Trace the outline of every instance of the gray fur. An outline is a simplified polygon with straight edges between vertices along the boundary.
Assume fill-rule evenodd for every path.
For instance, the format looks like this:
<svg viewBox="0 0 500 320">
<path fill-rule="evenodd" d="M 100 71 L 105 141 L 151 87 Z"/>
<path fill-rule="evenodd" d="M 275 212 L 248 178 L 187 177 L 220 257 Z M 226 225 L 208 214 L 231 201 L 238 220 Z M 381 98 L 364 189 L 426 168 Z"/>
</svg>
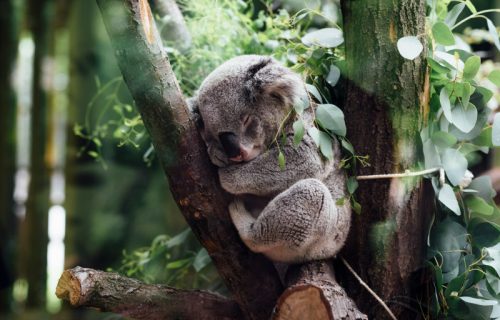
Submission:
<svg viewBox="0 0 500 320">
<path fill-rule="evenodd" d="M 222 187 L 235 197 L 229 208 L 231 217 L 243 241 L 252 251 L 262 253 L 275 261 L 292 263 L 333 257 L 344 244 L 350 225 L 351 210 L 347 198 L 343 205 L 337 205 L 336 201 L 346 196 L 345 185 L 345 175 L 338 167 L 339 152 L 338 143 L 334 143 L 334 161 L 328 161 L 321 156 L 311 137 L 306 134 L 299 146 L 293 147 L 293 134 L 290 122 L 286 124 L 287 142 L 279 147 L 287 159 L 284 171 L 280 169 L 277 161 L 278 149 L 273 141 L 280 126 L 296 101 L 308 96 L 301 78 L 271 58 L 258 56 L 241 56 L 228 61 L 212 72 L 201 85 L 198 95 L 189 104 L 198 109 L 203 123 L 201 130 L 211 161 L 219 167 L 219 176 Z M 248 147 L 248 161 L 233 163 L 229 158 L 218 137 L 225 132 L 235 133 L 242 146 Z M 312 124 L 312 115 L 310 107 L 304 115 L 307 130 Z"/>
</svg>

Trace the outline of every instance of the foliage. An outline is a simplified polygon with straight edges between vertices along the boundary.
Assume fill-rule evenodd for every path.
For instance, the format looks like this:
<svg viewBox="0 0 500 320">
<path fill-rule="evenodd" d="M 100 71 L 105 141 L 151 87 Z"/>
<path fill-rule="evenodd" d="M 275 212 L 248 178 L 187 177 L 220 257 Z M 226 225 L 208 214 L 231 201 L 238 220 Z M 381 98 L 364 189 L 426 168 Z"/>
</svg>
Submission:
<svg viewBox="0 0 500 320">
<path fill-rule="evenodd" d="M 124 256 L 122 265 L 118 271 L 129 277 L 135 277 L 147 283 L 157 283 L 159 282 L 178 287 L 187 288 L 208 288 L 212 290 L 220 291 L 224 290 L 205 248 L 200 249 L 198 244 L 193 245 L 195 242 L 189 228 L 187 229 L 172 238 L 167 235 L 159 235 L 152 241 L 151 246 L 144 248 L 135 250 L 130 253 L 124 252 Z"/>
<path fill-rule="evenodd" d="M 487 319 L 500 317 L 500 254 L 500 211 L 493 201 L 495 194 L 489 177 L 483 176 L 474 179 L 468 168 L 473 164 L 474 153 L 488 153 L 490 148 L 498 145 L 500 120 L 497 114 L 492 125 L 487 121 L 492 111 L 487 105 L 494 93 L 480 84 L 478 73 L 481 67 L 481 58 L 473 54 L 468 46 L 462 45 L 459 37 L 452 32 L 456 27 L 473 18 L 485 19 L 492 43 L 500 50 L 497 30 L 484 13 L 500 10 L 485 10 L 478 13 L 471 1 L 446 1 L 428 0 L 429 9 L 427 41 L 428 45 L 427 61 L 430 74 L 430 101 L 427 126 L 421 131 L 425 169 L 439 167 L 444 169 L 447 178 L 431 177 L 436 197 L 436 210 L 428 241 L 429 248 L 428 252 L 429 266 L 434 275 L 434 291 L 429 304 L 429 315 L 434 318 L 451 317 L 459 319 Z M 412 59 L 418 57 L 423 49 L 418 36 L 409 36 L 398 40 L 398 48 L 403 58 Z M 498 86 L 495 80 L 498 70 L 490 72 L 488 79 Z M 458 17 L 467 10 L 471 13 L 457 23 Z"/>
</svg>

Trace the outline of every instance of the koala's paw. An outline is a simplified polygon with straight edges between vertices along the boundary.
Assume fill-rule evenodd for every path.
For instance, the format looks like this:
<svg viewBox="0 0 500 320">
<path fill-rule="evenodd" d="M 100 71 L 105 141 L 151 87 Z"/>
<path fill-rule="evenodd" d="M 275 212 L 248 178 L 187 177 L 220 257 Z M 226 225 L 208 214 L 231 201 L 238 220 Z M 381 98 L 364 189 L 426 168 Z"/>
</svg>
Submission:
<svg viewBox="0 0 500 320">
<path fill-rule="evenodd" d="M 248 210 L 245 208 L 244 203 L 240 200 L 235 200 L 228 207 L 232 221 L 235 226 L 238 230 L 242 238 L 245 238 L 249 235 L 245 235 L 251 227 L 255 220 Z"/>
</svg>

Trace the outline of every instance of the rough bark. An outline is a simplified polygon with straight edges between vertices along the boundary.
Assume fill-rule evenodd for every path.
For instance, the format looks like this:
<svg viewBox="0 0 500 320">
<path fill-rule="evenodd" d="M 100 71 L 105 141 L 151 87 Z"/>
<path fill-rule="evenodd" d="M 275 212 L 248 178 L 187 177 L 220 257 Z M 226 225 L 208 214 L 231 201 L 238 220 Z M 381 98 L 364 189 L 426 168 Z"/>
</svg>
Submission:
<svg viewBox="0 0 500 320">
<path fill-rule="evenodd" d="M 302 319 L 317 320 L 323 319 L 346 320 L 365 320 L 368 318 L 358 310 L 355 304 L 347 295 L 344 289 L 339 285 L 335 279 L 331 262 L 327 261 L 315 261 L 300 265 L 294 265 L 289 268 L 286 280 L 287 288 L 278 301 L 273 320 L 298 320 Z"/>
<path fill-rule="evenodd" d="M 15 64 L 19 37 L 19 9 L 14 0 L 0 1 L 0 36 L 2 43 L 2 50 L 0 50 L 0 107 L 2 111 L 0 118 L 0 149 L 2 153 L 0 161 L 0 241 L 2 245 L 0 249 L 0 300 L 0 312 L 10 310 L 11 292 L 11 287 L 15 277 L 14 254 L 16 228 L 15 205 L 13 197 L 14 187 L 14 179 L 16 167 L 15 137 L 16 109 L 16 96 L 12 81 L 12 75 Z"/>
<path fill-rule="evenodd" d="M 199 240 L 209 253 L 225 283 L 246 316 L 251 319 L 265 319 L 270 317 L 274 304 L 283 289 L 272 263 L 262 256 L 250 252 L 240 240 L 227 212 L 228 198 L 219 185 L 216 170 L 210 163 L 203 143 L 190 116 L 156 29 L 146 0 L 138 1 L 98 0 L 106 27 L 115 50 L 118 63 L 128 87 L 134 99 L 152 139 L 156 152 L 169 179 L 171 190 L 186 220 Z"/>
<path fill-rule="evenodd" d="M 419 147 L 419 132 L 425 117 L 427 106 L 427 96 L 424 89 L 425 77 L 425 65 L 421 57 L 413 61 L 404 60 L 397 51 L 396 42 L 402 36 L 425 34 L 425 0 L 368 1 L 342 0 L 347 69 L 347 91 L 345 110 L 349 138 L 360 155 L 369 155 L 370 168 L 359 168 L 358 174 L 372 174 L 402 172 L 416 163 Z M 428 220 L 424 209 L 422 181 L 415 179 L 361 181 L 356 196 L 362 206 L 362 214 L 354 216 L 351 233 L 343 253 L 375 292 L 379 293 L 400 319 L 408 319 L 416 316 L 408 305 L 416 306 L 416 283 L 411 275 L 424 263 L 425 237 Z M 372 319 L 384 318 L 385 314 L 363 289 L 355 286 L 356 282 L 350 280 L 348 292 L 353 293 L 362 310 Z"/>
<path fill-rule="evenodd" d="M 33 66 L 32 100 L 31 119 L 30 175 L 30 181 L 26 206 L 26 216 L 21 231 L 21 258 L 22 275 L 27 279 L 29 287 L 26 303 L 27 308 L 45 307 L 46 283 L 47 279 L 46 270 L 48 236 L 47 232 L 49 197 L 49 169 L 46 158 L 48 135 L 47 129 L 48 121 L 47 85 L 44 70 L 44 65 L 48 59 L 50 35 L 53 26 L 50 22 L 53 14 L 53 4 L 51 0 L 34 0 L 29 2 L 29 20 L 35 48 Z"/>
<path fill-rule="evenodd" d="M 160 33 L 162 37 L 167 43 L 171 43 L 173 47 L 181 51 L 185 51 L 189 49 L 191 45 L 192 39 L 184 18 L 175 0 L 151 0 L 153 11 L 159 15 L 163 23 Z"/>
<path fill-rule="evenodd" d="M 223 319 L 242 319 L 241 311 L 235 302 L 213 293 L 196 290 L 196 291 L 183 290 L 161 285 L 149 285 L 136 280 L 120 276 L 119 274 L 99 271 L 91 269 L 77 267 L 66 271 L 65 270 L 59 281 L 56 294 L 60 298 L 66 300 L 74 307 L 84 306 L 96 308 L 121 314 L 134 319 L 156 320 L 163 319 L 198 319 L 202 320 Z"/>
</svg>

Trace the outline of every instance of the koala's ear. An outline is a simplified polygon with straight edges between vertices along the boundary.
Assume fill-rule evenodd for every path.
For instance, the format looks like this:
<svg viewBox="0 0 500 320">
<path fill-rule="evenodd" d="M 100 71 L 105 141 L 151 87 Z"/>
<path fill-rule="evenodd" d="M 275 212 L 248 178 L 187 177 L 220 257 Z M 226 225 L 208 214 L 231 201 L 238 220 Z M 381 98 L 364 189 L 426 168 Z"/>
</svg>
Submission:
<svg viewBox="0 0 500 320">
<path fill-rule="evenodd" d="M 294 104 L 299 99 L 307 99 L 307 94 L 305 90 L 305 86 L 300 76 L 294 73 L 271 58 L 264 58 L 249 68 L 247 72 L 245 87 L 249 98 L 253 101 L 263 101 L 267 99 L 271 99 L 283 105 L 290 106 Z"/>
<path fill-rule="evenodd" d="M 190 112 L 190 115 L 195 122 L 196 125 L 198 129 L 203 130 L 204 126 L 203 120 L 199 111 L 199 109 L 198 100 L 196 96 L 186 99 L 187 104 Z"/>
</svg>

